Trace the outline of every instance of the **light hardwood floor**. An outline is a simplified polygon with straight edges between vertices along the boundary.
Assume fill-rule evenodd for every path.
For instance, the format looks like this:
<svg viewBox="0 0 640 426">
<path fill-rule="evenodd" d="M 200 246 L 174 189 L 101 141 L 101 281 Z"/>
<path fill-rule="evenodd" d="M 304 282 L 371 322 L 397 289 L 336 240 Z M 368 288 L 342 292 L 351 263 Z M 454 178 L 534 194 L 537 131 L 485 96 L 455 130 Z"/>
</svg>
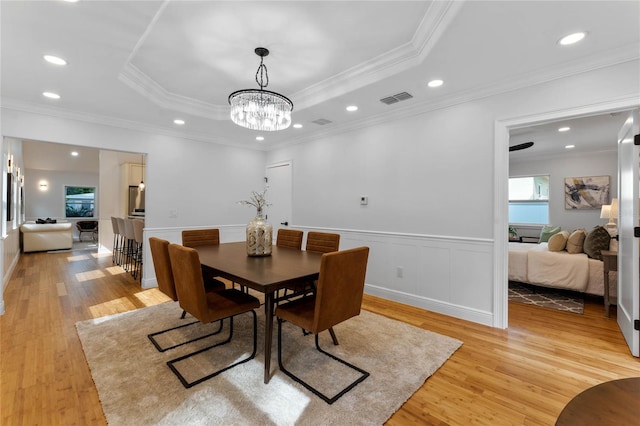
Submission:
<svg viewBox="0 0 640 426">
<path fill-rule="evenodd" d="M 428 425 L 552 425 L 566 403 L 580 392 L 599 383 L 620 378 L 640 376 L 640 362 L 630 354 L 616 325 L 614 308 L 612 318 L 605 318 L 601 299 L 588 299 L 584 316 L 510 303 L 509 330 L 499 330 L 366 295 L 363 308 L 423 328 L 462 340 L 464 344 L 388 421 L 389 425 L 423 424 Z M 169 299 L 155 289 L 143 290 L 138 282 L 112 264 L 110 255 L 101 256 L 84 250 L 66 253 L 35 253 L 22 256 L 5 291 L 6 314 L 0 318 L 0 425 L 71 425 L 106 424 L 101 407 L 75 328 L 75 322 L 165 302 Z"/>
</svg>

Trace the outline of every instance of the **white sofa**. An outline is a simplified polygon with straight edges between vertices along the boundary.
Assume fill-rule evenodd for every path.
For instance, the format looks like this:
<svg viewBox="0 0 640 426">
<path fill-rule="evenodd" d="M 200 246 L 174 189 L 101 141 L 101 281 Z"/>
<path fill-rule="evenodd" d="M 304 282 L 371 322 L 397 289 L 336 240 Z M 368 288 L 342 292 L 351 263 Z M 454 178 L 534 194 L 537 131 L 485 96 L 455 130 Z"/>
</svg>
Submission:
<svg viewBox="0 0 640 426">
<path fill-rule="evenodd" d="M 22 234 L 23 248 L 23 252 L 30 252 L 69 249 L 72 248 L 73 241 L 72 232 L 72 226 L 71 222 L 60 222 L 62 223 L 48 224 L 24 223 L 20 228 Z"/>
</svg>

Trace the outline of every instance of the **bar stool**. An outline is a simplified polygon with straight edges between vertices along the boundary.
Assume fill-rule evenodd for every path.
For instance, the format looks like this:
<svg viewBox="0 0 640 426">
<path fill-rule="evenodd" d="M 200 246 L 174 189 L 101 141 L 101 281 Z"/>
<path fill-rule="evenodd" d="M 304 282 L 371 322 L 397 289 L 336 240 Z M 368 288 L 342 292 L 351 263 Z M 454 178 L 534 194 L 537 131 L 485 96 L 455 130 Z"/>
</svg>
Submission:
<svg viewBox="0 0 640 426">
<path fill-rule="evenodd" d="M 119 253 L 117 257 L 116 264 L 120 266 L 124 265 L 126 246 L 125 227 L 125 223 L 124 218 L 118 217 L 116 219 L 118 227 L 120 243 L 119 244 Z"/>
<path fill-rule="evenodd" d="M 133 260 L 136 255 L 136 251 L 135 234 L 132 219 L 124 218 L 125 232 L 125 236 L 126 244 L 125 253 L 124 268 L 126 272 L 131 272 L 133 276 L 132 266 Z"/>
<path fill-rule="evenodd" d="M 144 221 L 137 219 L 132 220 L 134 232 L 135 242 L 134 268 L 134 272 L 133 274 L 134 278 L 138 278 L 141 280 L 143 260 L 143 237 Z"/>
<path fill-rule="evenodd" d="M 118 227 L 118 222 L 115 217 L 111 216 L 111 220 L 113 233 L 113 237 L 112 260 L 112 264 L 118 264 L 119 261 L 118 256 L 120 249 L 120 233 Z"/>
</svg>

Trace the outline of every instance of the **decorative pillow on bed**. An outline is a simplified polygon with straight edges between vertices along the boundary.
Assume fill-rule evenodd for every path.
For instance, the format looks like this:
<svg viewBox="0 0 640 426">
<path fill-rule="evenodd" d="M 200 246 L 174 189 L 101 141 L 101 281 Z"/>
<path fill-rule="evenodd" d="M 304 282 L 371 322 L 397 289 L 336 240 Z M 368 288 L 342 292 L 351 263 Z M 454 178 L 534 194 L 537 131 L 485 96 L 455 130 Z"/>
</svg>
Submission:
<svg viewBox="0 0 640 426">
<path fill-rule="evenodd" d="M 557 252 L 562 251 L 565 249 L 569 235 L 569 231 L 562 231 L 558 233 L 551 236 L 548 241 L 548 250 L 552 252 Z"/>
<path fill-rule="evenodd" d="M 553 227 L 544 225 L 542 229 L 540 234 L 539 243 L 548 242 L 550 237 L 555 234 L 559 233 L 561 231 L 561 227 Z"/>
<path fill-rule="evenodd" d="M 568 253 L 574 254 L 579 253 L 583 253 L 583 248 L 586 236 L 586 231 L 583 229 L 577 229 L 572 232 L 569 237 L 566 244 L 566 249 Z"/>
<path fill-rule="evenodd" d="M 584 252 L 591 258 L 602 260 L 601 250 L 608 250 L 611 238 L 608 232 L 603 226 L 597 226 L 586 236 L 584 244 Z"/>
</svg>

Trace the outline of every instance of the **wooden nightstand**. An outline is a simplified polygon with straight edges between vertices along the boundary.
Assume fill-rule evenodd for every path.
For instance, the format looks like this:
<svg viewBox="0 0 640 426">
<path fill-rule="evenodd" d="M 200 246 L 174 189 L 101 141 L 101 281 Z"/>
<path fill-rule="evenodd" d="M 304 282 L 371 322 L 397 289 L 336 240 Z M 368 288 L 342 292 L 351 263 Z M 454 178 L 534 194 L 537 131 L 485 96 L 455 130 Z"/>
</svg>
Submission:
<svg viewBox="0 0 640 426">
<path fill-rule="evenodd" d="M 602 250 L 601 253 L 603 260 L 604 282 L 604 299 L 605 313 L 608 318 L 610 315 L 609 309 L 611 304 L 610 300 L 609 281 L 609 271 L 617 271 L 617 251 Z"/>
</svg>

